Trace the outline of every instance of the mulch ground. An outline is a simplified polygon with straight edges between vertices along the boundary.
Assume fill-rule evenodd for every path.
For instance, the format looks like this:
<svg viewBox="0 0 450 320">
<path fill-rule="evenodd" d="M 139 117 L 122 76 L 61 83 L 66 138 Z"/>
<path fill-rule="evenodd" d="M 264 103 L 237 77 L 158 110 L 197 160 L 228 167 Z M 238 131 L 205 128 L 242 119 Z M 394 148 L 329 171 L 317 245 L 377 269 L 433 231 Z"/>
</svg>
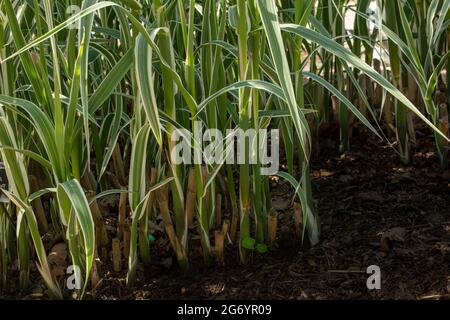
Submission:
<svg viewBox="0 0 450 320">
<path fill-rule="evenodd" d="M 104 299 L 450 299 L 450 171 L 440 169 L 433 148 L 433 139 L 419 131 L 417 139 L 423 143 L 413 146 L 411 165 L 402 165 L 393 148 L 365 134 L 353 138 L 351 151 L 343 155 L 338 152 L 337 141 L 328 137 L 326 132 L 322 134 L 320 155 L 312 163 L 314 196 L 321 223 L 321 243 L 314 247 L 303 246 L 295 236 L 291 202 L 293 190 L 283 181 L 272 181 L 273 203 L 279 214 L 279 230 L 276 248 L 263 255 L 256 254 L 248 265 L 240 265 L 237 249 L 230 244 L 226 251 L 226 263 L 224 267 L 215 266 L 207 267 L 202 266 L 198 238 L 191 241 L 191 271 L 185 275 L 177 266 L 164 243 L 152 246 L 153 266 L 147 269 L 139 268 L 136 288 L 130 289 L 125 286 L 126 271 L 115 273 L 107 262 L 102 267 L 102 280 L 95 293 L 89 293 L 87 298 Z M 366 284 L 367 277 L 366 268 L 372 264 L 381 268 L 381 290 L 368 290 Z M 8 298 L 32 298 L 29 292 L 21 294 L 10 287 L 3 295 Z"/>
</svg>

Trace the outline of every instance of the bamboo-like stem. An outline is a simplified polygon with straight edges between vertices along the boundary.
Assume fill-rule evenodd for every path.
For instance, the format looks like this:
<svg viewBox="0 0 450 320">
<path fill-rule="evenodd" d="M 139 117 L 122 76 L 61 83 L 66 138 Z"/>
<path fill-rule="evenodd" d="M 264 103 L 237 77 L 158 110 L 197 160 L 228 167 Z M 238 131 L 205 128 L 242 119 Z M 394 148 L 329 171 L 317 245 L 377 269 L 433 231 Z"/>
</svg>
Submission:
<svg viewBox="0 0 450 320">
<path fill-rule="evenodd" d="M 117 234 L 117 238 L 122 239 L 125 227 L 125 221 L 127 213 L 127 208 L 128 194 L 124 193 L 120 193 L 119 204 L 118 223 Z"/>
<path fill-rule="evenodd" d="M 233 177 L 232 169 L 231 165 L 227 165 L 226 167 L 227 179 L 226 177 L 228 195 L 230 200 L 231 210 L 231 224 L 230 237 L 233 242 L 237 240 L 237 236 L 239 221 L 239 217 L 238 204 L 236 192 Z"/>
<path fill-rule="evenodd" d="M 340 152 L 344 153 L 349 150 L 350 138 L 350 132 L 349 113 L 347 107 L 342 103 L 338 100 L 338 109 L 340 129 Z M 333 6 L 333 17 L 335 17 L 335 26 L 333 36 L 337 37 L 336 42 L 342 45 L 343 41 L 342 36 L 344 33 L 343 6 L 343 1 L 341 0 L 338 3 L 338 7 Z M 341 61 L 337 59 L 335 59 L 334 67 L 336 75 L 336 87 L 342 92 L 344 92 L 345 82 L 343 68 Z"/>
<path fill-rule="evenodd" d="M 438 108 L 439 112 L 439 130 L 447 136 L 449 135 L 449 118 L 448 107 L 446 101 L 446 93 L 441 91 L 436 94 L 436 104 Z M 442 139 L 441 163 L 441 167 L 446 168 L 448 165 L 448 153 L 449 155 L 448 149 L 449 145 L 447 140 Z"/>
<path fill-rule="evenodd" d="M 116 174 L 120 184 L 123 185 L 127 184 L 126 183 L 125 172 L 125 167 L 121 154 L 120 146 L 117 144 L 114 149 L 112 156 L 114 171 Z"/>
<path fill-rule="evenodd" d="M 222 196 L 219 192 L 216 196 L 215 211 L 215 224 L 216 228 L 217 228 L 222 225 Z"/>
<path fill-rule="evenodd" d="M 245 163 L 239 166 L 239 191 L 240 213 L 240 256 L 241 262 L 246 263 L 249 253 L 248 249 L 243 246 L 243 242 L 250 237 L 250 215 L 251 211 L 250 202 L 250 167 L 248 159 L 249 144 L 247 140 L 240 142 L 245 144 L 244 150 L 245 158 Z M 248 23 L 247 16 L 248 18 L 247 4 L 245 0 L 237 0 L 237 11 L 238 19 L 237 26 L 239 57 L 239 79 L 243 81 L 247 78 L 248 58 Z M 249 94 L 247 89 L 239 89 L 239 128 L 245 131 L 250 128 L 251 107 L 248 98 Z"/>
<path fill-rule="evenodd" d="M 211 261 L 211 248 L 209 236 L 209 223 L 208 214 L 205 209 L 204 202 L 204 184 L 201 165 L 202 156 L 200 150 L 201 146 L 199 137 L 194 136 L 193 139 L 195 165 L 194 166 L 196 189 L 196 204 L 198 215 L 200 235 L 204 262 L 208 265 Z M 187 40 L 186 47 L 185 75 L 188 91 L 195 100 L 197 95 L 196 89 L 195 70 L 194 40 L 195 26 L 195 0 L 189 0 L 189 15 L 186 42 Z M 197 116 L 193 115 L 191 118 L 191 126 L 193 131 L 196 132 L 197 120 Z"/>
<path fill-rule="evenodd" d="M 296 202 L 295 201 L 293 205 L 295 229 L 297 237 L 300 239 L 302 238 L 303 228 L 303 216 L 302 209 L 300 203 Z"/>
<path fill-rule="evenodd" d="M 255 150 L 249 147 L 249 151 L 255 153 L 257 159 L 256 164 L 252 165 L 252 182 L 254 211 L 256 230 L 255 239 L 257 243 L 264 244 L 267 231 L 267 213 L 268 209 L 265 205 L 265 195 L 263 191 L 265 181 L 267 181 L 267 176 L 263 176 L 260 174 L 261 168 L 259 161 L 261 153 L 261 148 L 259 147 L 263 144 L 268 144 L 268 138 L 260 136 L 259 132 L 260 126 L 259 107 L 260 109 L 260 91 L 251 89 L 251 96 L 252 101 L 251 108 L 251 122 L 252 128 L 258 133 L 254 142 L 256 146 Z M 249 38 L 250 46 L 250 72 L 252 79 L 257 80 L 261 78 L 260 72 L 261 64 L 261 34 L 256 32 Z M 251 16 L 255 18 L 252 19 L 252 29 L 256 29 L 260 22 L 258 12 L 252 1 L 249 4 Z"/>
<path fill-rule="evenodd" d="M 99 207 L 96 199 L 91 200 L 95 196 L 95 192 L 91 191 L 86 194 L 87 199 L 92 201 L 90 207 L 93 219 L 95 226 L 95 236 L 97 240 L 96 243 L 96 248 L 105 247 L 109 244 L 109 241 L 105 226 L 103 217 Z"/>
<path fill-rule="evenodd" d="M 411 102 L 416 103 L 416 99 L 418 88 L 417 84 L 412 73 L 408 73 L 408 87 L 406 96 Z M 407 112 L 406 118 L 407 124 L 408 134 L 413 144 L 417 143 L 416 142 L 416 134 L 414 126 L 414 118 L 412 113 L 408 111 Z"/>
<path fill-rule="evenodd" d="M 8 239 L 7 235 L 8 229 L 11 223 L 8 220 L 5 207 L 1 202 L 0 204 L 0 261 L 0 290 L 6 289 L 7 282 L 8 260 L 8 256 L 7 252 L 8 248 Z"/>
<path fill-rule="evenodd" d="M 93 293 L 95 294 L 95 290 L 99 284 L 101 280 L 100 273 L 100 262 L 98 254 L 98 250 L 99 249 L 95 248 L 94 256 L 94 260 L 92 266 L 91 274 L 90 275 L 90 279 Z"/>
<path fill-rule="evenodd" d="M 182 167 L 174 163 L 170 162 L 171 175 L 175 178 L 171 184 L 171 191 L 177 236 L 180 240 L 183 246 L 185 251 L 187 251 L 187 228 L 188 223 L 186 219 L 184 204 L 184 191 L 182 187 Z M 175 103 L 176 87 L 169 70 L 164 67 L 161 74 L 164 96 L 164 109 L 166 113 L 173 121 L 177 122 L 177 115 Z M 175 69 L 175 57 L 170 32 L 160 32 L 158 42 L 161 53 L 165 57 L 171 69 Z M 167 16 L 161 0 L 153 1 L 154 10 L 158 26 L 163 28 L 168 26 Z M 172 139 L 172 135 L 175 130 L 173 125 L 169 124 L 167 130 L 167 145 L 169 150 L 168 155 L 175 147 L 175 143 Z"/>
<path fill-rule="evenodd" d="M 116 272 L 120 272 L 121 270 L 122 261 L 121 260 L 121 244 L 119 239 L 117 238 L 113 238 L 112 241 L 112 254 L 113 270 Z"/>
<path fill-rule="evenodd" d="M 32 204 L 33 210 L 36 216 L 36 217 L 38 224 L 40 230 L 45 233 L 49 231 L 49 226 L 45 215 L 45 211 L 42 202 L 40 198 L 38 198 L 34 200 L 33 199 Z M 39 191 L 39 188 L 38 183 L 36 177 L 30 174 L 29 178 L 30 186 L 30 190 L 31 192 L 35 192 Z"/>
<path fill-rule="evenodd" d="M 406 108 L 399 102 L 395 101 L 395 107 L 396 133 L 399 144 L 399 149 L 402 161 L 407 164 L 409 163 L 410 159 L 409 150 L 410 150 L 407 126 Z M 393 81 L 397 88 L 402 92 L 403 90 L 401 71 L 400 54 L 398 46 L 395 42 L 390 39 L 388 41 L 391 68 Z M 398 29 L 397 22 L 398 24 L 397 5 L 392 1 L 386 1 L 386 25 L 392 30 L 397 31 Z"/>
<path fill-rule="evenodd" d="M 182 245 L 180 239 L 176 235 L 170 214 L 169 209 L 169 189 L 167 185 L 158 189 L 157 194 L 157 199 L 159 206 L 161 216 L 163 220 L 164 227 L 177 258 L 179 265 L 183 268 L 188 268 L 188 261 L 187 254 Z"/>
<path fill-rule="evenodd" d="M 185 208 L 186 211 L 185 214 L 187 218 L 189 228 L 193 228 L 194 214 L 196 199 L 196 190 L 195 171 L 192 167 L 189 171 L 188 177 L 188 181 L 187 194 Z"/>
<path fill-rule="evenodd" d="M 148 220 L 151 220 L 152 218 L 153 211 L 155 200 L 155 192 L 151 192 L 149 196 L 147 211 L 148 211 Z M 152 167 L 150 171 L 150 182 L 149 186 L 152 187 L 156 184 L 157 180 L 157 169 L 154 167 Z"/>
<path fill-rule="evenodd" d="M 216 258 L 219 265 L 224 265 L 224 244 L 225 236 L 222 232 L 221 230 L 216 230 L 215 233 L 215 246 Z"/>
<path fill-rule="evenodd" d="M 29 259 L 28 232 L 26 225 L 26 221 L 22 220 L 22 226 L 18 226 L 20 229 L 17 240 L 18 244 L 18 255 L 19 277 L 19 286 L 21 290 L 25 290 L 29 285 L 29 276 L 30 272 Z"/>
<path fill-rule="evenodd" d="M 268 242 L 270 246 L 273 246 L 275 243 L 277 234 L 278 224 L 277 212 L 275 210 L 271 209 L 269 216 L 268 223 Z"/>
</svg>

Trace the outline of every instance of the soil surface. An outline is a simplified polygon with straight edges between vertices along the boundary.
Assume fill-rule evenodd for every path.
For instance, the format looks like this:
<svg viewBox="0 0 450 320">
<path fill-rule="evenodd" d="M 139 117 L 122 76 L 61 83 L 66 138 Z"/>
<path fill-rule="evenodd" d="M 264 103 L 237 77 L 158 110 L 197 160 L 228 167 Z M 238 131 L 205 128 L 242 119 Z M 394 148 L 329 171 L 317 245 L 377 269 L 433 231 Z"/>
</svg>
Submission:
<svg viewBox="0 0 450 320">
<path fill-rule="evenodd" d="M 100 275 L 102 279 L 95 291 L 87 294 L 87 299 L 376 299 L 450 299 L 450 171 L 441 169 L 433 149 L 434 142 L 432 137 L 418 130 L 417 137 L 420 142 L 412 147 L 412 160 L 410 165 L 402 165 L 394 148 L 367 134 L 361 134 L 353 137 L 351 151 L 341 155 L 338 150 L 335 132 L 327 132 L 327 128 L 321 134 L 320 156 L 313 160 L 312 165 L 314 196 L 321 223 L 321 241 L 316 247 L 303 246 L 295 234 L 292 204 L 293 191 L 287 183 L 273 179 L 271 187 L 274 196 L 272 202 L 279 215 L 277 245 L 264 254 L 255 254 L 250 264 L 244 266 L 239 263 L 238 250 L 230 243 L 226 250 L 226 262 L 224 267 L 216 266 L 206 267 L 202 264 L 198 236 L 190 240 L 191 270 L 187 275 L 181 271 L 172 257 L 165 237 L 157 238 L 152 247 L 152 266 L 148 268 L 138 268 L 136 288 L 128 289 L 125 284 L 126 270 L 118 273 L 112 271 L 111 262 L 102 262 Z M 29 292 L 19 293 L 13 282 L 3 294 L 4 298 L 46 298 L 40 277 L 34 272 L 33 277 L 36 281 Z M 366 283 L 369 276 L 366 272 L 369 265 L 378 265 L 381 271 L 381 290 L 368 290 Z M 112 217 L 108 223 L 115 224 Z"/>
</svg>

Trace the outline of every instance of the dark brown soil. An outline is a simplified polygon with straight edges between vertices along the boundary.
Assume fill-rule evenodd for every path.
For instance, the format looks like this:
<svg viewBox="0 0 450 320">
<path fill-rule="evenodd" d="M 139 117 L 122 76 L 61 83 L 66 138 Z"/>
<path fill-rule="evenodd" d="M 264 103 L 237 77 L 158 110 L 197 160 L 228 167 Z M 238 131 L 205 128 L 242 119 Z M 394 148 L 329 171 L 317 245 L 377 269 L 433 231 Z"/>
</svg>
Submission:
<svg viewBox="0 0 450 320">
<path fill-rule="evenodd" d="M 87 298 L 106 299 L 450 299 L 450 171 L 440 169 L 432 148 L 434 140 L 427 136 L 420 136 L 421 144 L 413 146 L 411 165 L 402 165 L 393 148 L 369 136 L 354 137 L 351 151 L 343 155 L 338 154 L 336 141 L 327 138 L 327 133 L 322 137 L 320 157 L 312 162 L 314 195 L 321 222 L 321 243 L 314 247 L 302 246 L 294 234 L 291 202 L 293 191 L 285 182 L 279 181 L 272 184 L 274 195 L 273 203 L 279 213 L 279 227 L 277 246 L 264 255 L 255 255 L 252 262 L 244 266 L 239 263 L 238 250 L 230 244 L 227 252 L 225 267 L 204 267 L 201 262 L 198 240 L 191 240 L 192 267 L 188 274 L 183 274 L 172 259 L 165 245 L 156 243 L 152 248 L 153 266 L 147 269 L 139 268 L 136 288 L 128 289 L 125 284 L 125 271 L 118 274 L 110 271 L 109 263 L 103 264 L 103 279 L 95 293 L 89 293 Z M 369 265 L 378 265 L 381 269 L 381 290 L 368 290 L 366 286 L 367 275 L 366 270 Z M 19 299 L 19 294 L 10 289 L 6 297 Z"/>
</svg>

